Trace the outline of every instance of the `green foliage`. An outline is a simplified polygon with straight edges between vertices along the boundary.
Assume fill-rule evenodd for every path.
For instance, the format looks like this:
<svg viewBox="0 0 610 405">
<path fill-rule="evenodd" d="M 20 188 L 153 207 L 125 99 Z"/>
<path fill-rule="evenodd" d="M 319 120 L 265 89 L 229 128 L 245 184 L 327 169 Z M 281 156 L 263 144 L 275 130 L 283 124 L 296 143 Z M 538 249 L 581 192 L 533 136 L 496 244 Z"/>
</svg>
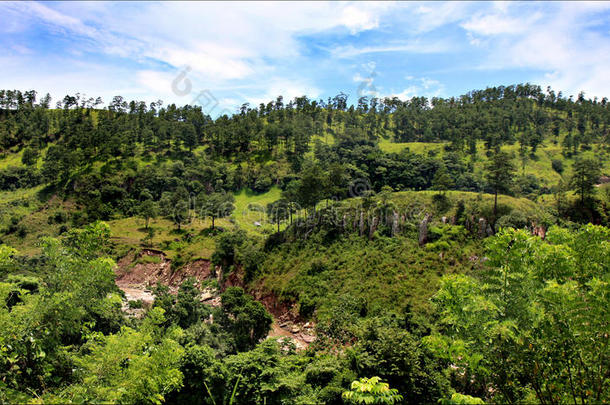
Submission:
<svg viewBox="0 0 610 405">
<path fill-rule="evenodd" d="M 124 327 L 117 335 L 101 336 L 87 344 L 88 354 L 76 360 L 83 383 L 67 389 L 65 395 L 72 400 L 90 402 L 150 403 L 157 404 L 164 402 L 165 396 L 182 385 L 183 376 L 179 369 L 180 361 L 185 350 L 174 340 L 178 331 L 169 331 L 165 336 L 158 326 L 164 322 L 163 309 L 154 308 L 139 331 Z"/>
<path fill-rule="evenodd" d="M 223 232 L 216 241 L 216 249 L 212 256 L 212 264 L 227 268 L 235 263 L 237 251 L 242 244 L 246 242 L 247 238 L 246 233 L 242 230 L 237 230 L 233 232 Z"/>
<path fill-rule="evenodd" d="M 482 399 L 468 395 L 458 393 L 454 393 L 449 400 L 444 398 L 439 400 L 438 403 L 442 405 L 483 405 L 486 403 Z"/>
<path fill-rule="evenodd" d="M 212 221 L 212 230 L 214 227 L 214 222 L 216 218 L 223 218 L 231 215 L 231 214 L 235 208 L 233 204 L 235 200 L 234 196 L 230 193 L 221 192 L 219 193 L 214 193 L 207 195 L 200 195 L 199 199 L 201 203 L 200 214 L 201 218 L 210 217 Z"/>
<path fill-rule="evenodd" d="M 261 265 L 262 272 L 251 283 L 258 286 L 261 281 L 266 290 L 277 294 L 281 300 L 297 303 L 303 316 L 315 315 L 320 328 L 341 340 L 351 337 L 351 325 L 363 316 L 377 316 L 388 311 L 400 312 L 410 303 L 417 316 L 429 317 L 430 309 L 428 300 L 434 292 L 441 274 L 466 271 L 474 264 L 468 260 L 472 254 L 478 254 L 477 242 L 464 236 L 464 227 L 442 227 L 440 239 L 448 243 L 449 247 L 444 249 L 443 259 L 432 249 L 420 249 L 416 240 L 407 236 L 383 237 L 371 241 L 353 234 L 345 236 L 329 243 L 323 243 L 322 234 L 310 236 L 309 240 L 298 243 L 286 243 L 268 253 Z"/>
<path fill-rule="evenodd" d="M 97 223 L 78 231 L 71 231 L 63 240 L 45 239 L 43 249 L 43 265 L 36 271 L 41 280 L 11 274 L 6 280 L 13 284 L 3 283 L 1 288 L 3 304 L 0 308 L 0 374 L 8 389 L 39 395 L 72 379 L 72 360 L 66 347 L 82 344 L 88 333 L 113 333 L 121 326 L 120 299 L 114 284 L 114 264 L 110 259 L 97 257 L 100 249 L 107 243 L 108 231 L 106 224 Z M 3 248 L 0 259 L 9 265 L 13 252 Z"/>
<path fill-rule="evenodd" d="M 575 401 L 595 402 L 607 400 L 610 393 L 607 388 L 608 380 L 604 364 L 608 364 L 609 354 L 606 346 L 596 343 L 606 339 L 607 319 L 602 314 L 608 304 L 607 279 L 609 273 L 610 233 L 607 228 L 590 225 L 575 232 L 554 228 L 548 231 L 548 243 L 521 230 L 505 229 L 487 243 L 488 268 L 479 280 L 466 276 L 447 276 L 442 279 L 440 289 L 434 297 L 439 312 L 441 329 L 450 339 L 435 337 L 426 338 L 430 347 L 457 367 L 456 377 L 462 391 L 485 397 L 492 388 L 494 401 L 519 401 L 534 395 L 542 402 L 550 398 L 554 401 L 567 397 Z"/>
<path fill-rule="evenodd" d="M 267 335 L 271 326 L 272 320 L 271 316 L 259 302 L 255 301 L 239 287 L 228 287 L 221 296 L 222 308 L 219 321 L 224 328 L 232 335 L 234 347 L 236 351 L 244 351 L 253 348 L 261 339 Z"/>
<path fill-rule="evenodd" d="M 552 162 L 552 169 L 558 173 L 558 174 L 562 174 L 564 170 L 564 168 L 563 161 L 558 159 L 553 159 Z"/>
<path fill-rule="evenodd" d="M 157 204 L 153 201 L 149 199 L 147 199 L 140 204 L 138 211 L 138 215 L 145 220 L 145 227 L 148 229 L 150 219 L 155 219 L 158 214 L 158 208 Z"/>
<path fill-rule="evenodd" d="M 496 197 L 494 203 L 494 217 L 496 216 L 497 210 L 497 197 L 498 193 L 506 193 L 510 191 L 514 175 L 515 169 L 512 163 L 511 156 L 506 152 L 498 150 L 492 156 L 486 168 L 487 172 L 486 179 L 490 186 L 493 190 Z"/>
<path fill-rule="evenodd" d="M 585 200 L 593 195 L 595 189 L 594 186 L 598 181 L 601 173 L 599 161 L 589 158 L 579 158 L 574 162 L 573 174 L 570 180 L 570 185 L 580 196 L 581 205 Z"/>
<path fill-rule="evenodd" d="M 201 321 L 210 314 L 210 309 L 199 300 L 200 291 L 195 284 L 196 280 L 192 278 L 187 278 L 180 286 L 177 295 L 171 294 L 168 287 L 159 283 L 154 291 L 155 295 L 155 301 L 153 307 L 158 307 L 163 309 L 167 323 L 177 325 L 185 329 Z"/>
<path fill-rule="evenodd" d="M 360 404 L 394 404 L 399 402 L 403 399 L 402 395 L 398 394 L 398 390 L 389 388 L 389 384 L 381 382 L 379 377 L 363 378 L 352 382 L 350 391 L 343 392 L 343 397 L 347 403 Z"/>
<path fill-rule="evenodd" d="M 0 246 L 0 402 L 229 403 L 340 403 L 342 393 L 355 403 L 482 403 L 481 399 L 505 403 L 608 403 L 608 291 L 609 236 L 607 228 L 590 225 L 582 228 L 561 218 L 607 224 L 610 214 L 607 193 L 594 187 L 607 164 L 607 101 L 567 99 L 532 84 L 488 88 L 451 99 L 416 97 L 406 101 L 360 97 L 351 107 L 345 93 L 325 101 L 283 98 L 213 120 L 198 107 L 128 102 L 118 95 L 104 108 L 79 96 L 67 96 L 52 110 L 47 97 L 36 103 L 36 92 L 0 91 L 0 173 L 3 242 L 15 243 L 24 256 L 4 245 Z M 249 292 L 278 298 L 278 305 L 315 323 L 318 337 L 305 353 L 295 352 L 294 345 L 265 340 L 273 318 L 241 289 L 226 288 L 221 308 L 212 310 L 202 303 L 195 280 L 186 280 L 176 294 L 159 285 L 154 306 L 143 319 L 125 319 L 120 310 L 122 302 L 114 280 L 115 263 L 107 257 L 111 248 L 116 256 L 141 242 L 165 250 L 175 271 L 196 256 L 209 258 L 227 274 L 244 281 Z M 335 207 L 381 219 L 375 232 L 353 232 L 332 214 Z M 565 183 L 556 188 L 556 214 L 550 215 L 548 195 L 563 172 L 581 201 L 575 205 Z M 484 242 L 472 238 L 481 216 L 502 232 Z M 559 222 L 572 229 L 550 228 L 544 241 L 516 228 Z M 432 213 L 426 247 L 419 247 L 414 238 L 423 214 Z M 440 225 L 440 215 L 455 215 L 457 226 Z M 390 225 L 395 210 L 402 222 L 397 234 Z M 98 219 L 113 219 L 113 239 L 108 228 Z M 265 242 L 251 236 L 271 233 L 278 232 Z M 521 175 L 514 177 L 515 158 L 521 163 Z M 363 375 L 379 378 L 356 380 L 350 392 L 348 384 Z M 179 229 L 169 232 L 167 218 Z M 164 216 L 150 229 L 149 220 Z M 140 262 L 159 260 L 145 255 Z M 506 197 L 508 193 L 531 199 Z"/>
<path fill-rule="evenodd" d="M 437 361 L 429 350 L 420 344 L 417 334 L 426 329 L 413 318 L 413 313 L 409 312 L 401 316 L 397 315 L 367 319 L 357 333 L 357 340 L 353 347 L 348 353 L 352 367 L 357 370 L 360 375 L 370 375 L 374 373 L 386 381 L 400 392 L 409 393 L 405 403 L 430 403 L 450 392 L 449 382 L 443 371 L 442 364 Z"/>
<path fill-rule="evenodd" d="M 446 191 L 452 188 L 455 184 L 453 180 L 447 170 L 445 166 L 441 166 L 436 172 L 432 181 L 432 188 L 441 192 L 441 193 Z"/>
</svg>

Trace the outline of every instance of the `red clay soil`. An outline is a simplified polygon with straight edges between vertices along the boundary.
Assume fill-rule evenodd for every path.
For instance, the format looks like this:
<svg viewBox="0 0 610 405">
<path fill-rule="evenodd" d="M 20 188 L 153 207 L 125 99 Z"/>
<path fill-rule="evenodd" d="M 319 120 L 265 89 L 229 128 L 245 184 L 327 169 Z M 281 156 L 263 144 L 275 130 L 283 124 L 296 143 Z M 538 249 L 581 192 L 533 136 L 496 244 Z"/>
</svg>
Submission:
<svg viewBox="0 0 610 405">
<path fill-rule="evenodd" d="M 193 277 L 200 281 L 207 279 L 212 275 L 212 268 L 211 263 L 207 260 L 197 260 L 185 266 L 181 269 L 177 271 L 172 271 L 170 260 L 160 251 L 150 250 L 142 250 L 136 259 L 134 252 L 131 252 L 119 261 L 118 264 L 116 283 L 121 289 L 128 288 L 150 288 L 155 286 L 159 282 L 169 286 L 172 291 L 176 290 L 183 281 L 190 277 Z M 142 261 L 138 263 L 138 259 L 146 256 L 157 258 L 158 263 Z"/>
</svg>

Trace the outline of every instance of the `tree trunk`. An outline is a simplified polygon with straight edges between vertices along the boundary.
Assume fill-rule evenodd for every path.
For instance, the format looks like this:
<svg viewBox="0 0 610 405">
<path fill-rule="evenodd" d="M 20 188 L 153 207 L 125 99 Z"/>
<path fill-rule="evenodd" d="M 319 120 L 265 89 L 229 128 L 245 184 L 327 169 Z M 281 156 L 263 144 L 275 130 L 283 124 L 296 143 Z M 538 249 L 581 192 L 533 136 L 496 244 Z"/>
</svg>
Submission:
<svg viewBox="0 0 610 405">
<path fill-rule="evenodd" d="M 497 204 L 498 194 L 498 190 L 496 189 L 495 193 L 494 202 L 493 217 L 494 223 L 495 223 L 497 212 Z"/>
</svg>

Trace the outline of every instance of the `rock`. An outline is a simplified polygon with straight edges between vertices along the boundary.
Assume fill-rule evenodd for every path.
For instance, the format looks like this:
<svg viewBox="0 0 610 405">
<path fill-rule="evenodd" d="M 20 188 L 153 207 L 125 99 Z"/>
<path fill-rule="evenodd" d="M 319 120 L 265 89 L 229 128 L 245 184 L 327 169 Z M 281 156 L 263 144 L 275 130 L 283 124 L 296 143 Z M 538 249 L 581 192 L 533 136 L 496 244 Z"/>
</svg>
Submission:
<svg viewBox="0 0 610 405">
<path fill-rule="evenodd" d="M 479 221 L 479 237 L 483 238 L 486 236 L 486 232 L 487 224 L 485 218 L 480 218 Z"/>
<path fill-rule="evenodd" d="M 373 235 L 377 228 L 378 222 L 378 218 L 375 216 L 374 216 L 369 226 L 369 234 L 368 236 L 370 241 L 373 237 Z"/>
<path fill-rule="evenodd" d="M 214 298 L 215 296 L 216 295 L 209 291 L 204 291 L 200 296 L 200 300 L 203 301 L 207 301 Z"/>
<path fill-rule="evenodd" d="M 398 233 L 398 229 L 399 223 L 398 225 L 399 217 L 398 212 L 394 211 L 393 214 L 392 226 L 391 228 L 392 236 L 394 236 Z"/>
<path fill-rule="evenodd" d="M 291 329 L 290 330 L 291 333 L 295 334 L 300 332 L 300 328 L 296 325 L 293 325 Z"/>
<path fill-rule="evenodd" d="M 427 238 L 428 228 L 427 226 L 430 219 L 430 214 L 426 214 L 424 218 L 421 222 L 419 228 L 419 245 L 422 246 L 427 242 Z"/>
<path fill-rule="evenodd" d="M 488 224 L 486 230 L 486 236 L 493 236 L 494 234 L 494 232 L 491 226 L 489 225 L 491 224 Z"/>
<path fill-rule="evenodd" d="M 315 341 L 316 337 L 314 336 L 302 334 L 301 337 L 304 342 L 310 344 L 308 343 L 313 343 L 311 342 Z"/>
</svg>

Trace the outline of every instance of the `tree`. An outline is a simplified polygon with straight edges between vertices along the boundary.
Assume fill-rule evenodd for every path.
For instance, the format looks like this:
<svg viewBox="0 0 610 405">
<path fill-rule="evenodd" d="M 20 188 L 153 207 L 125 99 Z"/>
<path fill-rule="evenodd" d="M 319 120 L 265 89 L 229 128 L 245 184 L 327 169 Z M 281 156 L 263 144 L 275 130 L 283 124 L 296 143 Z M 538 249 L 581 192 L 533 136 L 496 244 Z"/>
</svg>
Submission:
<svg viewBox="0 0 610 405">
<path fill-rule="evenodd" d="M 210 314 L 209 307 L 200 301 L 201 292 L 195 284 L 197 279 L 191 278 L 187 278 L 180 286 L 177 295 L 172 294 L 166 285 L 158 284 L 154 291 L 155 295 L 155 301 L 153 307 L 158 307 L 163 308 L 165 317 L 168 323 L 177 325 L 185 329 L 199 322 Z"/>
<path fill-rule="evenodd" d="M 27 166 L 31 166 L 35 165 L 38 159 L 39 155 L 39 154 L 38 150 L 30 147 L 23 149 L 22 159 L 22 163 Z"/>
<path fill-rule="evenodd" d="M 149 225 L 149 220 L 157 217 L 158 210 L 158 206 L 153 200 L 147 199 L 140 204 L 138 211 L 139 216 L 145 220 L 145 228 L 148 229 Z"/>
<path fill-rule="evenodd" d="M 607 365 L 610 361 L 610 353 L 606 345 L 608 326 L 607 308 L 610 303 L 610 284 L 604 280 L 608 274 L 610 230 L 601 226 L 588 225 L 574 232 L 556 227 L 550 228 L 544 241 L 524 230 L 505 229 L 486 241 L 487 268 L 476 278 L 463 275 L 446 275 L 441 280 L 439 289 L 432 300 L 436 307 L 443 336 L 433 335 L 424 338 L 424 343 L 454 370 L 455 386 L 467 394 L 487 397 L 493 391 L 491 399 L 494 403 L 530 402 L 534 396 L 542 403 L 559 403 L 563 400 L 575 403 L 605 403 L 610 397 L 610 376 Z"/>
<path fill-rule="evenodd" d="M 595 189 L 595 185 L 599 179 L 601 171 L 601 168 L 599 162 L 591 158 L 577 158 L 573 166 L 573 173 L 570 181 L 570 185 L 580 196 L 580 201 L 583 205 L 586 198 L 590 198 L 594 193 Z"/>
<path fill-rule="evenodd" d="M 232 334 L 236 351 L 244 351 L 252 349 L 259 341 L 267 335 L 271 326 L 272 321 L 272 317 L 265 309 L 260 302 L 254 300 L 251 296 L 246 294 L 242 288 L 238 287 L 228 287 L 221 296 L 221 314 L 219 322 Z"/>
<path fill-rule="evenodd" d="M 375 376 L 370 378 L 362 378 L 359 380 L 353 381 L 349 391 L 345 391 L 342 396 L 347 403 L 356 404 L 394 404 L 400 402 L 403 398 L 396 389 L 391 389 L 387 383 L 382 383 L 380 378 Z"/>
<path fill-rule="evenodd" d="M 277 223 L 277 232 L 281 231 L 280 230 L 280 226 L 281 222 L 288 220 L 290 216 L 290 203 L 283 199 L 274 202 L 267 205 L 267 215 L 272 223 Z"/>
<path fill-rule="evenodd" d="M 509 191 L 513 181 L 515 170 L 512 160 L 512 156 L 505 152 L 498 149 L 492 156 L 486 166 L 486 179 L 494 192 L 493 220 L 495 224 L 497 213 L 497 204 L 498 194 L 502 192 L 505 193 Z"/>
<path fill-rule="evenodd" d="M 169 332 L 165 337 L 161 326 L 165 320 L 162 308 L 152 308 L 139 331 L 125 327 L 117 334 L 106 336 L 102 335 L 92 341 L 86 356 L 76 359 L 77 371 L 83 382 L 68 387 L 68 395 L 81 398 L 86 402 L 141 403 L 162 403 L 165 395 L 182 386 L 183 376 L 179 369 L 180 359 L 185 351 Z"/>
<path fill-rule="evenodd" d="M 190 206 L 190 196 L 185 187 L 179 186 L 174 193 L 166 192 L 163 193 L 159 202 L 160 208 L 163 215 L 168 219 L 172 220 L 179 230 L 181 229 L 181 225 L 189 220 Z"/>
<path fill-rule="evenodd" d="M 445 194 L 445 192 L 454 186 L 454 182 L 451 176 L 448 172 L 445 166 L 443 164 L 436 172 L 432 181 L 432 188 L 441 192 L 441 194 Z"/>
<path fill-rule="evenodd" d="M 297 191 L 298 203 L 306 208 L 313 208 L 314 212 L 316 204 L 324 197 L 327 179 L 318 164 L 309 164 L 303 171 L 303 173 L 298 185 Z"/>
<path fill-rule="evenodd" d="M 146 246 L 151 247 L 152 247 L 153 243 L 153 240 L 156 233 L 156 230 L 153 228 L 147 228 L 147 231 L 145 236 L 142 240 L 142 241 Z"/>
<path fill-rule="evenodd" d="M 208 195 L 201 193 L 198 199 L 200 203 L 200 215 L 202 218 L 209 217 L 211 218 L 212 224 L 211 229 L 214 229 L 215 225 L 215 218 L 223 218 L 231 215 L 235 208 L 234 203 L 235 200 L 233 194 L 225 192 L 215 192 Z"/>
</svg>

